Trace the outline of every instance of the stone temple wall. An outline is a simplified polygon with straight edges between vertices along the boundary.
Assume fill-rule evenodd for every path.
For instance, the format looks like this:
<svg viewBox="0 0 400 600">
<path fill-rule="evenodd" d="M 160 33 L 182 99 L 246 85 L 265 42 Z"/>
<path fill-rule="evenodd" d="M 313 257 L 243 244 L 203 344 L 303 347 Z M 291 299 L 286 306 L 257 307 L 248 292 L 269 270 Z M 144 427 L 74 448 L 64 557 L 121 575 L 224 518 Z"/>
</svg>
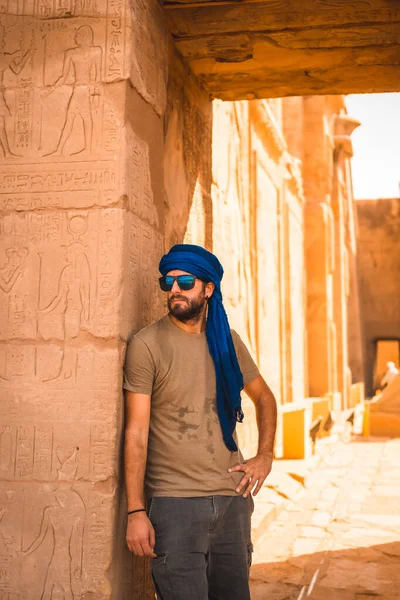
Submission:
<svg viewBox="0 0 400 600">
<path fill-rule="evenodd" d="M 400 199 L 358 200 L 357 207 L 359 230 L 359 257 L 358 264 L 360 279 L 360 291 L 362 302 L 366 388 L 368 395 L 372 396 L 374 392 L 373 381 L 374 364 L 376 356 L 375 340 L 400 340 Z"/>
<path fill-rule="evenodd" d="M 165 198 L 165 248 L 184 241 L 188 243 L 196 242 L 210 249 L 212 248 L 212 229 L 213 223 L 211 199 L 212 104 L 209 96 L 204 91 L 173 48 L 172 43 L 170 47 L 167 105 L 165 116 L 164 176 Z"/>
<path fill-rule="evenodd" d="M 305 235 L 307 286 L 308 379 L 310 397 L 332 395 L 332 408 L 339 410 L 348 406 L 351 381 L 362 381 L 360 312 L 356 268 L 356 226 L 349 159 L 352 155 L 351 132 L 360 124 L 347 115 L 343 96 L 312 96 L 301 98 L 284 98 L 283 128 L 290 152 L 302 161 L 302 171 L 305 201 Z"/>
<path fill-rule="evenodd" d="M 130 333 L 157 318 L 163 312 L 154 269 L 163 250 L 163 115 L 166 104 L 167 65 L 167 34 L 160 5 L 154 0 L 133 0 L 129 6 L 122 0 L 75 0 L 24 2 L 14 1 L 2 5 L 0 20 L 1 77 L 3 85 L 0 89 L 0 251 L 0 503 L 0 596 L 20 600 L 75 598 L 98 600 L 118 598 L 144 597 L 141 567 L 133 578 L 132 558 L 124 548 L 124 508 L 119 512 L 121 485 L 120 452 L 123 415 L 121 376 L 125 341 Z"/>
</svg>

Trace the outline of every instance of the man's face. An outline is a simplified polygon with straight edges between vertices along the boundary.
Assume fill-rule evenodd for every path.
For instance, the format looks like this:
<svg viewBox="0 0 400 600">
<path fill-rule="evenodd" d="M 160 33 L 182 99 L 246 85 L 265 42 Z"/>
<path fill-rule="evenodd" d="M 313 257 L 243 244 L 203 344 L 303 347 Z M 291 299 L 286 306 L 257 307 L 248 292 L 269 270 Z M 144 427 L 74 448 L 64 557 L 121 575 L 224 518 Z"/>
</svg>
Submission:
<svg viewBox="0 0 400 600">
<path fill-rule="evenodd" d="M 206 284 L 200 280 L 196 278 L 194 287 L 190 290 L 184 291 L 179 288 L 177 281 L 175 281 L 171 290 L 168 294 L 168 307 L 170 312 L 174 317 L 182 322 L 192 321 L 200 318 L 204 311 L 206 303 Z M 179 270 L 172 270 L 167 273 L 167 275 L 175 276 L 192 274 L 185 271 Z"/>
</svg>

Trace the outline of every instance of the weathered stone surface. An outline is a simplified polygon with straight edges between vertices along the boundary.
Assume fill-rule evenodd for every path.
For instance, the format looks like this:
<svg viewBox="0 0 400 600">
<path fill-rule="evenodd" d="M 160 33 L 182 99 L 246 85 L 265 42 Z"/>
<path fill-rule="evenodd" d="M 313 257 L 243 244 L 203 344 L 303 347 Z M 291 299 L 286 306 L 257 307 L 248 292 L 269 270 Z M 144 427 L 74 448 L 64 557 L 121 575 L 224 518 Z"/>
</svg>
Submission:
<svg viewBox="0 0 400 600">
<path fill-rule="evenodd" d="M 262 0 L 250 0 L 242 2 L 204 2 L 193 3 L 171 0 L 164 3 L 166 14 L 177 48 L 204 85 L 214 96 L 226 100 L 235 100 L 309 94 L 326 94 L 394 91 L 398 90 L 400 37 L 399 24 L 399 7 L 394 3 L 389 5 L 383 0 L 375 0 L 367 4 L 359 0 L 345 3 L 333 1 L 328 5 L 320 0 L 308 0 L 302 3 L 277 1 L 273 3 Z"/>
<path fill-rule="evenodd" d="M 126 53 L 127 59 L 131 59 L 130 78 L 133 85 L 138 92 L 156 111 L 159 115 L 163 115 L 166 106 L 167 98 L 168 62 L 168 35 L 165 25 L 161 6 L 156 1 L 138 0 L 131 0 L 130 5 L 131 10 L 132 42 L 132 53 Z"/>
<path fill-rule="evenodd" d="M 198 83 L 193 75 L 176 52 L 171 47 L 168 89 L 168 102 L 165 119 L 164 177 L 165 199 L 165 243 L 168 248 L 175 243 L 180 243 L 184 240 L 201 244 L 208 248 L 212 247 L 211 160 L 212 142 L 212 105 L 209 96 Z"/>
<path fill-rule="evenodd" d="M 360 343 L 360 315 L 357 278 L 355 268 L 350 271 L 350 262 L 353 267 L 356 255 L 354 210 L 349 169 L 349 160 L 351 153 L 350 133 L 358 123 L 348 116 L 338 97 L 315 97 L 284 100 L 288 115 L 284 120 L 284 133 L 288 136 L 289 148 L 302 162 L 304 193 L 306 199 L 305 212 L 305 246 L 307 275 L 308 376 L 310 396 L 322 397 L 329 393 L 332 400 L 331 410 L 347 407 L 350 399 L 351 374 L 349 368 L 348 345 L 348 309 L 350 292 L 355 341 L 352 347 L 355 351 L 352 364 L 360 364 L 360 354 L 358 350 Z M 295 124 L 300 118 L 301 128 Z"/>
<path fill-rule="evenodd" d="M 133 54 L 131 11 L 123 0 L 96 3 L 67 2 L 56 5 L 46 2 L 4 5 L 1 12 L 0 150 L 4 159 L 0 167 L 0 522 L 0 596 L 23 600 L 42 598 L 93 598 L 100 600 L 131 597 L 133 572 L 132 558 L 124 548 L 123 519 L 117 517 L 122 500 L 120 484 L 120 442 L 122 418 L 121 377 L 125 339 L 136 329 L 159 316 L 162 309 L 153 268 L 162 251 L 163 205 L 162 168 L 162 112 L 165 101 L 165 71 L 161 59 L 167 48 L 157 47 L 160 65 L 154 65 L 142 34 L 140 73 L 132 72 L 127 57 Z M 148 10 L 142 26 L 159 40 L 167 40 L 159 4 L 136 1 L 131 8 Z M 152 593 L 143 583 L 139 597 Z M 156 91 L 149 83 L 157 82 Z"/>
<path fill-rule="evenodd" d="M 368 396 L 373 396 L 383 374 L 382 369 L 386 365 L 379 364 L 378 371 L 374 373 L 374 368 L 376 357 L 376 340 L 394 340 L 388 344 L 395 346 L 392 351 L 397 358 L 381 356 L 385 364 L 386 360 L 398 360 L 399 352 L 399 344 L 395 341 L 400 339 L 400 277 L 400 262 L 399 253 L 395 250 L 400 231 L 400 199 L 381 199 L 374 201 L 357 200 L 357 210 L 359 226 L 359 258 L 360 290 L 363 300 L 364 352 L 366 383 L 366 392 Z M 385 294 L 381 293 L 384 288 Z"/>
</svg>

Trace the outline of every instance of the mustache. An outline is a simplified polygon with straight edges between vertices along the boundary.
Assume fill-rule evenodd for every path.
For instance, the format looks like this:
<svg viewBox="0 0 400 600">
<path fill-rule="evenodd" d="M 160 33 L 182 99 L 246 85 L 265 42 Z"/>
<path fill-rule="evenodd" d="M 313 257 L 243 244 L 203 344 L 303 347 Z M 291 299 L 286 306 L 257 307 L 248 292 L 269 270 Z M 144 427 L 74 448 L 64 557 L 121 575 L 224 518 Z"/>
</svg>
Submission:
<svg viewBox="0 0 400 600">
<path fill-rule="evenodd" d="M 187 298 L 181 295 L 175 295 L 170 297 L 170 301 L 177 299 L 179 299 L 183 300 L 188 301 Z"/>
</svg>

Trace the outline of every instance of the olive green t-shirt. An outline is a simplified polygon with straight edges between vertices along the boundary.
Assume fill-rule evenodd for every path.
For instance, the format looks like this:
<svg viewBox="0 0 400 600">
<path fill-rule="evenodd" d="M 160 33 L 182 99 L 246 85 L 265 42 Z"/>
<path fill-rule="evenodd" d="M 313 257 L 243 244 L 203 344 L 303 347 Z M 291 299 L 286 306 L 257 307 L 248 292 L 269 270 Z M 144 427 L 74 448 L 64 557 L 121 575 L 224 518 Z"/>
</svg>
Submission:
<svg viewBox="0 0 400 600">
<path fill-rule="evenodd" d="M 151 412 L 145 482 L 146 497 L 158 496 L 191 497 L 218 495 L 236 495 L 235 489 L 244 473 L 228 473 L 228 468 L 244 461 L 240 451 L 232 452 L 225 446 L 216 407 L 216 381 L 214 364 L 209 351 L 205 333 L 191 334 L 180 328 L 167 315 L 133 336 L 128 345 L 124 373 L 124 388 L 133 392 L 151 395 Z M 236 332 L 232 330 L 232 336 L 245 385 L 257 377 L 259 372 L 246 347 Z M 236 431 L 234 437 L 237 443 Z"/>
</svg>

